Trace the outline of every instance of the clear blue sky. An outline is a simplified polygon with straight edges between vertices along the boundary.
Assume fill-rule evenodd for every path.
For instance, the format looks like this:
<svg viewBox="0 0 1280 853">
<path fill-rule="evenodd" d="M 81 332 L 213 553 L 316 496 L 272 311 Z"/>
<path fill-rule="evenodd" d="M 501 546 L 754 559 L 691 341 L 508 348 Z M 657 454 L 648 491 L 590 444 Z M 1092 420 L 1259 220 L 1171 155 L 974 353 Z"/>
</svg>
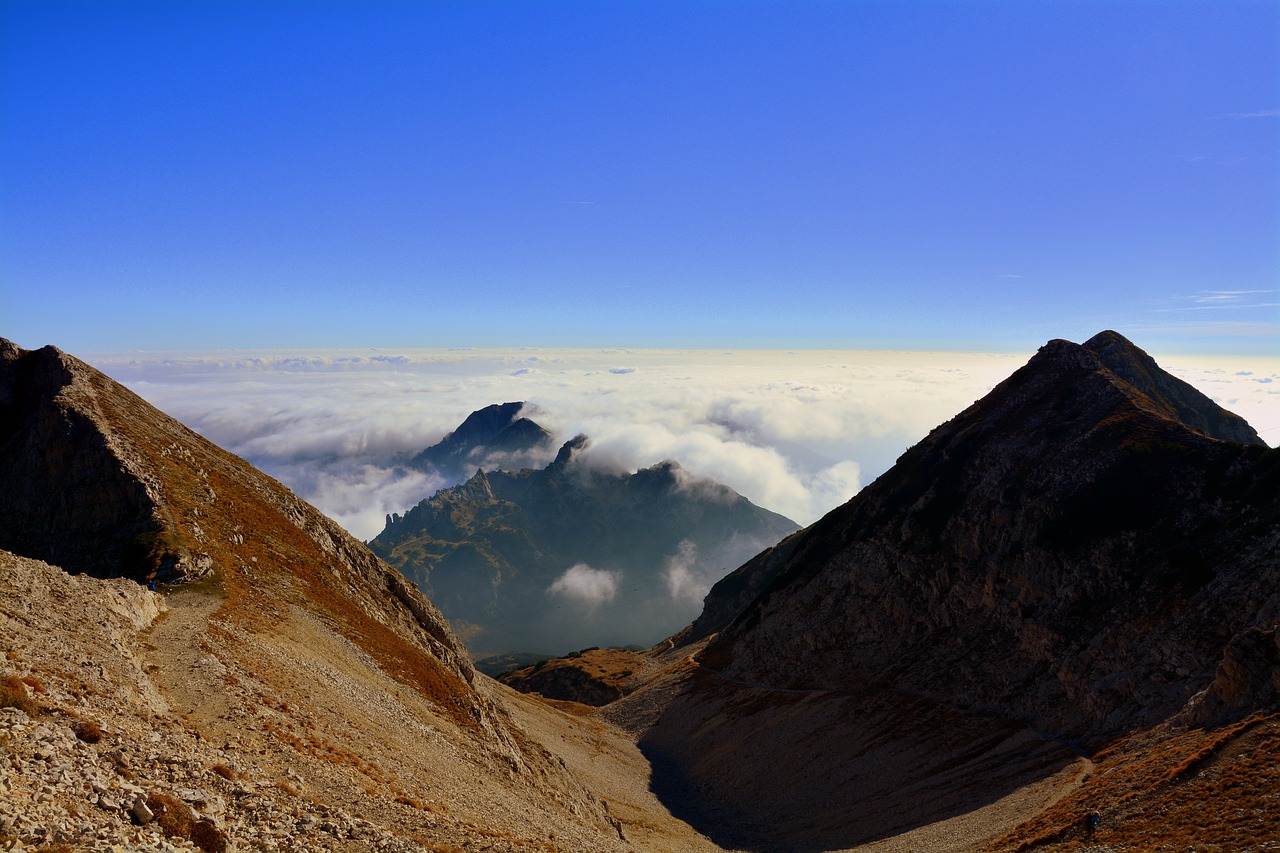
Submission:
<svg viewBox="0 0 1280 853">
<path fill-rule="evenodd" d="M 1277 352 L 1280 320 L 1280 2 L 914 2 L 630 2 L 83 2 L 0 0 L 0 334 L 29 347 L 51 342 L 71 351 L 259 346 L 652 346 L 1027 349 L 1055 336 L 1079 339 L 1112 326 L 1152 351 Z"/>
</svg>

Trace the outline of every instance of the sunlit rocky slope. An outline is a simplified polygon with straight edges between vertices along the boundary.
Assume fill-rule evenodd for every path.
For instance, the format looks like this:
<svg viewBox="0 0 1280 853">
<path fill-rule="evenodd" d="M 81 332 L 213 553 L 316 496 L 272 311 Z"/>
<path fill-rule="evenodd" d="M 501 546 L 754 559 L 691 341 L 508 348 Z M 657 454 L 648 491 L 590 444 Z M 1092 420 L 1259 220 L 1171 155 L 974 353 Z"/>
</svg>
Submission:
<svg viewBox="0 0 1280 853">
<path fill-rule="evenodd" d="M 646 816 L 637 834 L 671 850 L 699 844 L 697 835 L 668 817 L 641 784 L 621 792 L 607 780 L 642 778 L 633 746 L 510 694 L 475 671 L 437 610 L 405 579 L 287 489 L 168 418 L 113 381 L 52 347 L 30 352 L 0 341 L 0 613 L 0 844 L 48 845 L 48 850 L 157 850 L 196 843 L 204 850 L 631 850 L 618 816 L 635 809 Z M 588 789 L 571 765 L 588 755 L 603 778 Z"/>
</svg>

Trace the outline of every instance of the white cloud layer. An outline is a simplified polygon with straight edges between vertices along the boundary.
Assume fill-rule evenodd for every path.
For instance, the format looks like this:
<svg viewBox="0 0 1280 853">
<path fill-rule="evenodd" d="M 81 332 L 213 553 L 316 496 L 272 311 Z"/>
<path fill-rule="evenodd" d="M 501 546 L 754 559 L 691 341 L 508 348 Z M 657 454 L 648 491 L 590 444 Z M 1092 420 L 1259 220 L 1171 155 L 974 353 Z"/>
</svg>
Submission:
<svg viewBox="0 0 1280 853">
<path fill-rule="evenodd" d="M 721 481 L 758 504 L 807 525 L 846 500 L 934 427 L 963 409 L 1024 363 L 1031 353 L 999 354 L 832 351 L 766 351 L 536 350 L 381 350 L 318 352 L 232 352 L 165 354 L 103 354 L 87 359 L 163 410 L 277 478 L 364 540 L 380 532 L 386 513 L 404 511 L 445 483 L 402 467 L 403 462 L 456 427 L 471 411 L 493 403 L 524 400 L 536 405 L 535 419 L 563 440 L 583 432 L 593 439 L 582 458 L 591 465 L 629 471 L 674 458 L 691 474 Z M 1156 357 L 1163 366 L 1250 421 L 1273 446 L 1280 440 L 1280 381 L 1280 358 L 1251 357 Z"/>
</svg>

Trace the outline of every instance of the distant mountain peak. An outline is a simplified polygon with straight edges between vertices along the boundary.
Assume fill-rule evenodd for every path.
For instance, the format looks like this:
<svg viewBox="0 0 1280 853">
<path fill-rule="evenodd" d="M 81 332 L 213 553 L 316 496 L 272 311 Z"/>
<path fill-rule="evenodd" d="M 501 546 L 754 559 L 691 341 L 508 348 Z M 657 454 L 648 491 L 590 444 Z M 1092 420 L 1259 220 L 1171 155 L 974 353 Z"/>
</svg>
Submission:
<svg viewBox="0 0 1280 853">
<path fill-rule="evenodd" d="M 579 434 L 562 445 L 550 467 L 556 470 L 561 470 L 568 466 L 573 459 L 574 455 L 589 446 L 591 440 L 584 434 Z"/>
<path fill-rule="evenodd" d="M 540 469 L 476 471 L 467 482 L 438 491 L 395 519 L 369 543 L 371 548 L 418 583 L 456 624 L 465 627 L 476 651 L 509 653 L 531 648 L 564 649 L 587 644 L 649 642 L 672 631 L 695 613 L 699 598 L 713 578 L 798 528 L 793 521 L 758 507 L 725 485 L 693 477 L 670 460 L 630 473 L 582 466 L 579 455 L 591 442 L 582 433 L 563 443 L 554 461 Z M 578 583 L 583 577 L 626 582 L 621 588 L 596 592 Z"/>
<path fill-rule="evenodd" d="M 524 457 L 549 447 L 554 438 L 550 433 L 531 419 L 520 415 L 529 405 L 524 402 L 508 402 L 501 404 L 493 404 L 472 412 L 458 427 L 433 446 L 425 449 L 411 461 L 418 468 L 433 468 L 446 475 L 461 480 L 475 465 L 495 467 L 517 461 L 524 461 Z"/>
</svg>

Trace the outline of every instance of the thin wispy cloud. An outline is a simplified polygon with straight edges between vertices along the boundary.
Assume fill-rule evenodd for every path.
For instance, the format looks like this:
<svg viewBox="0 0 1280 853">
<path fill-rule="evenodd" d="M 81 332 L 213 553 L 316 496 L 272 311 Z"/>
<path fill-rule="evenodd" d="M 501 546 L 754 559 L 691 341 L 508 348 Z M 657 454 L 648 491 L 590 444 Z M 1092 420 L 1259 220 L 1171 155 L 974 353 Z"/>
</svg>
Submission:
<svg viewBox="0 0 1280 853">
<path fill-rule="evenodd" d="M 1257 297 L 1280 292 L 1275 289 L 1242 289 L 1240 290 L 1207 290 L 1195 294 L 1172 296 L 1171 300 L 1177 302 L 1190 302 L 1195 304 L 1153 307 L 1151 310 L 1159 312 L 1196 311 L 1226 309 L 1250 309 L 1274 307 L 1280 304 L 1274 301 L 1262 301 Z"/>
<path fill-rule="evenodd" d="M 1214 118 L 1223 119 L 1248 119 L 1271 118 L 1280 117 L 1280 109 L 1267 109 L 1247 112 L 1235 112 L 1219 114 Z"/>
<path fill-rule="evenodd" d="M 1244 296 L 1259 294 L 1275 293 L 1275 290 L 1233 290 L 1229 291 L 1207 291 L 1200 295 L 1193 298 L 1198 302 L 1203 302 L 1226 301 L 1237 300 Z"/>
<path fill-rule="evenodd" d="M 1228 308 L 1235 309 L 1250 309 L 1280 307 L 1280 302 L 1253 302 L 1249 303 L 1234 303 L 1202 304 L 1187 306 L 1157 308 L 1152 310 L 1164 312 L 1197 311 L 1215 310 Z"/>
</svg>

